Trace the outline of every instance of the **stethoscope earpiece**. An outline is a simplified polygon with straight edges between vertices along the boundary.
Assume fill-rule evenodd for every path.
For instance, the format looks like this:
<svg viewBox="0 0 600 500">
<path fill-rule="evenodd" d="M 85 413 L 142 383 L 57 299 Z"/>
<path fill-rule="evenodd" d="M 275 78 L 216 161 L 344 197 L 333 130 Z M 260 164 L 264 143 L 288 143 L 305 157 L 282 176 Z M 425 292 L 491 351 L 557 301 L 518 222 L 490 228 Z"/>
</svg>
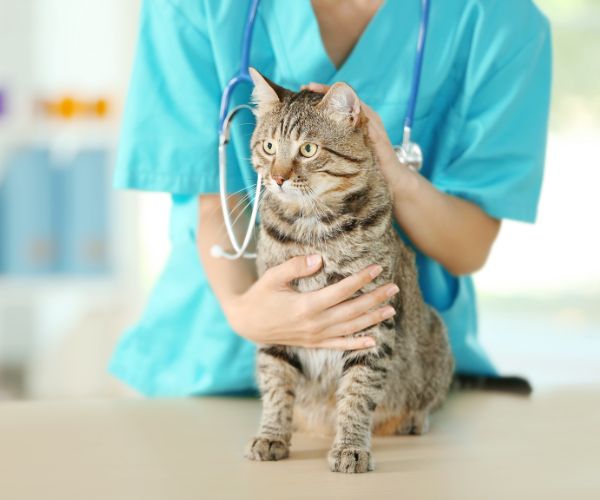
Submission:
<svg viewBox="0 0 600 500">
<path fill-rule="evenodd" d="M 219 258 L 223 257 L 225 252 L 223 248 L 219 245 L 216 244 L 211 247 L 210 251 L 210 255 L 215 258 Z"/>
</svg>

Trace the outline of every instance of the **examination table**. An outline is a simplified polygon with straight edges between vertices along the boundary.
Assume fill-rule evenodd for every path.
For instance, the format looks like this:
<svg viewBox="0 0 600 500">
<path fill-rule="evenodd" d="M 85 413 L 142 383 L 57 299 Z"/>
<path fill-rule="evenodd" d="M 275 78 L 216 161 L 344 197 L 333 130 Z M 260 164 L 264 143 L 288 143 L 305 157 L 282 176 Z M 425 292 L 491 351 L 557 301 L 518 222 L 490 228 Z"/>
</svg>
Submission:
<svg viewBox="0 0 600 500">
<path fill-rule="evenodd" d="M 330 473 L 325 460 L 329 439 L 294 434 L 290 458 L 281 462 L 255 463 L 242 458 L 243 449 L 257 427 L 261 404 L 255 399 L 204 398 L 163 400 L 109 400 L 0 403 L 0 499 L 5 500 L 76 500 L 331 499 L 441 499 L 480 500 L 538 499 L 600 500 L 600 387 L 546 390 L 526 397 L 490 392 L 464 391 L 452 394 L 443 408 L 434 416 L 429 434 L 421 437 L 408 436 L 374 439 L 373 448 L 376 470 L 366 474 L 350 475 Z"/>
</svg>

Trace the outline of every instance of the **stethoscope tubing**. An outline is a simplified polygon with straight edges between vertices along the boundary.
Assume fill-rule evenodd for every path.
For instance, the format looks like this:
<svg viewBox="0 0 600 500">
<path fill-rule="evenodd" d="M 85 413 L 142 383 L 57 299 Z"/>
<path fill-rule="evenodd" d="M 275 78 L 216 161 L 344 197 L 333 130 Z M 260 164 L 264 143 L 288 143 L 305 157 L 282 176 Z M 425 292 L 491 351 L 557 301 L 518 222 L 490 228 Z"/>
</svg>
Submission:
<svg viewBox="0 0 600 500">
<path fill-rule="evenodd" d="M 223 248 L 218 245 L 214 245 L 211 250 L 213 256 L 226 258 L 230 260 L 235 260 L 241 257 L 248 258 L 255 258 L 256 254 L 246 252 L 251 240 L 258 213 L 259 200 L 262 186 L 262 174 L 258 173 L 253 207 L 246 233 L 242 244 L 240 245 L 235 234 L 227 202 L 227 191 L 226 187 L 227 175 L 227 147 L 229 140 L 230 124 L 237 113 L 243 109 L 252 109 L 249 105 L 243 104 L 235 107 L 227 114 L 223 126 L 223 130 L 219 137 L 219 146 L 218 150 L 219 158 L 219 188 L 220 202 L 224 221 L 227 233 L 235 253 L 226 252 Z"/>
<path fill-rule="evenodd" d="M 232 120 L 236 113 L 242 109 L 251 108 L 247 105 L 239 105 L 229 111 L 232 96 L 236 87 L 243 83 L 252 83 L 249 73 L 249 64 L 253 33 L 260 0 L 252 0 L 247 16 L 242 42 L 242 49 L 239 70 L 227 84 L 224 89 L 221 99 L 219 115 L 219 164 L 220 198 L 224 221 L 229 238 L 235 253 L 228 253 L 218 245 L 214 245 L 211 251 L 214 256 L 234 260 L 241 257 L 250 258 L 255 258 L 256 254 L 246 253 L 256 221 L 262 184 L 262 174 L 258 174 L 253 206 L 249 224 L 243 241 L 240 246 L 234 231 L 227 203 L 227 191 L 226 187 L 227 173 L 227 147 L 230 137 L 230 128 Z M 419 31 L 410 92 L 404 124 L 403 144 L 399 148 L 401 152 L 399 158 L 404 154 L 408 158 L 408 162 L 412 163 L 411 155 L 417 152 L 417 169 L 422 162 L 422 153 L 417 144 L 411 142 L 411 135 L 420 85 L 429 20 L 430 0 L 421 0 L 422 13 Z"/>
<path fill-rule="evenodd" d="M 421 0 L 422 12 L 422 16 L 418 35 L 415 59 L 413 69 L 411 88 L 404 124 L 404 127 L 412 130 L 420 86 L 428 28 L 429 22 L 430 4 L 430 0 Z"/>
<path fill-rule="evenodd" d="M 248 12 L 242 40 L 242 51 L 240 61 L 240 67 L 237 74 L 229 81 L 224 90 L 221 101 L 219 120 L 219 132 L 222 133 L 227 116 L 232 94 L 235 89 L 239 84 L 246 83 L 252 83 L 249 73 L 250 52 L 252 43 L 252 39 L 256 18 L 258 7 L 261 0 L 253 0 Z"/>
</svg>

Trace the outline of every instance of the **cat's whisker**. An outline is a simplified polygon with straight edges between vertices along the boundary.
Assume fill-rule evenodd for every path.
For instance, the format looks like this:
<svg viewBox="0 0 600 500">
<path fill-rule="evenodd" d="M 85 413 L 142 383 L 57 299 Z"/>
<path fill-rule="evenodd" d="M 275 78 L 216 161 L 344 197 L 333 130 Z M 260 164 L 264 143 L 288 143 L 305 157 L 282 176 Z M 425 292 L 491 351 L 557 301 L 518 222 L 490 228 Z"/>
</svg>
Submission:
<svg viewBox="0 0 600 500">
<path fill-rule="evenodd" d="M 249 199 L 252 193 L 247 193 L 239 199 L 234 208 L 230 210 L 230 215 L 236 217 L 232 223 L 233 227 L 237 222 L 241 216 L 246 210 L 249 204 Z M 223 237 L 226 233 L 226 228 L 224 222 L 219 231 L 218 236 L 219 238 Z M 240 208 L 245 202 L 247 206 Z M 236 216 L 236 212 L 239 208 L 240 212 Z"/>
<path fill-rule="evenodd" d="M 228 201 L 233 197 L 237 195 L 241 192 L 247 189 L 251 189 L 253 187 L 251 186 L 249 187 L 244 187 L 234 192 L 230 193 L 229 192 L 226 196 L 227 201 Z M 220 206 L 216 206 L 210 213 L 210 215 L 212 215 L 222 209 L 221 208 Z M 256 185 L 255 183 L 254 186 Z"/>
<path fill-rule="evenodd" d="M 231 209 L 230 208 L 230 212 L 233 216 L 235 214 L 236 210 L 238 210 L 240 206 L 244 203 L 249 200 L 249 196 L 251 196 L 247 193 L 246 193 L 239 199 L 235 206 Z"/>
<path fill-rule="evenodd" d="M 243 191 L 248 191 L 248 192 L 256 187 L 256 183 L 254 183 L 254 184 L 243 187 L 240 189 L 234 192 L 226 194 L 226 198 L 228 199 L 238 194 Z"/>
<path fill-rule="evenodd" d="M 241 207 L 238 214 L 237 214 L 232 222 L 232 223 L 233 228 L 238 221 L 239 221 L 242 216 L 248 214 L 248 210 L 247 210 L 251 203 L 249 197 L 243 201 L 247 202 L 245 206 L 242 209 Z"/>
<path fill-rule="evenodd" d="M 246 191 L 242 197 L 236 204 L 232 210 L 230 207 L 230 212 L 234 212 L 235 210 L 239 205 L 241 200 L 243 200 L 247 198 L 251 192 L 251 190 L 255 188 L 256 184 L 250 186 L 242 188 L 239 190 L 232 193 L 227 194 L 226 197 L 227 203 L 229 208 L 229 202 L 230 202 L 232 198 L 239 196 L 239 195 L 242 191 Z"/>
<path fill-rule="evenodd" d="M 235 212 L 240 206 L 244 201 L 247 204 L 242 208 L 240 208 L 240 212 L 235 217 L 232 222 L 232 227 L 236 227 L 235 226 L 242 216 L 247 215 L 250 219 L 248 209 L 251 204 L 251 197 L 254 193 L 250 191 L 251 192 L 246 193 L 231 212 L 233 216 Z M 260 204 L 263 198 L 264 197 L 260 196 L 257 202 L 258 206 L 257 209 L 260 209 Z M 220 236 L 226 231 L 224 224 L 221 229 Z M 252 238 L 256 238 L 256 234 L 253 234 Z"/>
</svg>

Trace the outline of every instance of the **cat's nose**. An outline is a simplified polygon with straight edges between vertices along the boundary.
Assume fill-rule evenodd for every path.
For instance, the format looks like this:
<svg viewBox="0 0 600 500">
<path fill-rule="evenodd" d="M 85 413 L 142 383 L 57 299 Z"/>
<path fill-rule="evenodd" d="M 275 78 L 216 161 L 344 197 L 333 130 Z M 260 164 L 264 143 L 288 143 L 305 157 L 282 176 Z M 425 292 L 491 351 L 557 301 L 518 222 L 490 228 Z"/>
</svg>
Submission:
<svg viewBox="0 0 600 500">
<path fill-rule="evenodd" d="M 272 177 L 278 186 L 282 186 L 286 179 L 286 178 L 280 175 L 273 175 Z"/>
</svg>

